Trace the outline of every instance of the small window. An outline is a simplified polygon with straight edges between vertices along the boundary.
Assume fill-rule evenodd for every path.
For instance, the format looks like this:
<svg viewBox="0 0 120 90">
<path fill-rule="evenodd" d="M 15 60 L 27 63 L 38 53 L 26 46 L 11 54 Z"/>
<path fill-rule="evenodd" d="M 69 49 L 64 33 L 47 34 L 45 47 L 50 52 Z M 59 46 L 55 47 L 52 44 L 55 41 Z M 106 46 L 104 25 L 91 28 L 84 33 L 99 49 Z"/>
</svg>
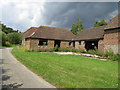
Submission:
<svg viewBox="0 0 120 90">
<path fill-rule="evenodd" d="M 39 40 L 39 44 L 37 45 L 43 46 L 44 45 L 48 45 L 48 40 Z"/>
<path fill-rule="evenodd" d="M 81 41 L 79 41 L 79 45 L 81 45 Z"/>
</svg>

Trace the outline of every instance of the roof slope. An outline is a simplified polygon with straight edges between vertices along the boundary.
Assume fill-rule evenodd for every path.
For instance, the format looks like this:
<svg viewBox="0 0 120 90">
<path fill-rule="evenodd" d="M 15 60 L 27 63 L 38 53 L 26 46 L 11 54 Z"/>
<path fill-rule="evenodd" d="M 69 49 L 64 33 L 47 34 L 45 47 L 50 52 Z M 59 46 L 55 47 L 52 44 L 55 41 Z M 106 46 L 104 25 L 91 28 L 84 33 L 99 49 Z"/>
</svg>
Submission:
<svg viewBox="0 0 120 90">
<path fill-rule="evenodd" d="M 30 28 L 26 31 L 23 33 L 23 35 L 25 38 L 29 36 L 34 32 L 36 31 L 37 27 L 32 27 Z"/>
<path fill-rule="evenodd" d="M 101 27 L 97 27 L 84 30 L 79 32 L 79 35 L 78 33 L 75 39 L 76 40 L 85 40 L 98 39 L 103 38 L 104 32 L 104 30 L 105 26 L 99 26 Z"/>
<path fill-rule="evenodd" d="M 75 35 L 71 33 L 68 29 L 63 28 L 49 27 L 45 26 L 41 26 L 32 31 L 33 30 L 30 30 L 30 34 L 28 30 L 29 35 L 28 33 L 26 38 L 38 38 L 49 39 L 62 40 L 73 40 L 75 36 Z"/>
<path fill-rule="evenodd" d="M 108 23 L 108 24 L 105 29 L 109 29 L 116 28 L 120 27 L 120 14 L 117 15 L 117 16 L 111 19 Z"/>
</svg>

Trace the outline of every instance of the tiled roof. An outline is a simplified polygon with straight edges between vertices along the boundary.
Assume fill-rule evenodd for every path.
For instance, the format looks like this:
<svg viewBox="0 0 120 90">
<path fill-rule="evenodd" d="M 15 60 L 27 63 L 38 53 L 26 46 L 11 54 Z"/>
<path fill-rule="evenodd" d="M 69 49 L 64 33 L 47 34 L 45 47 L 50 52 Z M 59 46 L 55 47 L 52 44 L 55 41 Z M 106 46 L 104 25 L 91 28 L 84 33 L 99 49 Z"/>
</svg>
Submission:
<svg viewBox="0 0 120 90">
<path fill-rule="evenodd" d="M 79 32 L 76 37 L 75 40 L 88 40 L 95 39 L 99 39 L 103 38 L 104 32 L 104 30 L 105 26 L 99 26 L 101 27 L 92 28 L 84 30 Z"/>
<path fill-rule="evenodd" d="M 107 27 L 106 25 L 105 29 L 109 29 L 116 28 L 120 27 L 120 14 L 117 15 L 117 16 L 113 18 L 109 21 Z"/>
<path fill-rule="evenodd" d="M 68 29 L 63 28 L 51 27 L 43 26 L 41 26 L 37 28 L 34 28 L 34 31 L 32 27 L 31 29 L 33 30 L 29 30 L 28 28 L 27 33 L 28 34 L 25 33 L 23 33 L 27 35 L 25 35 L 26 37 L 27 38 L 37 38 L 48 39 L 63 40 L 73 40 L 75 36 L 75 35 L 71 33 Z"/>
<path fill-rule="evenodd" d="M 34 32 L 36 31 L 37 27 L 32 27 L 30 28 L 26 31 L 23 33 L 23 35 L 25 38 L 29 36 Z"/>
</svg>

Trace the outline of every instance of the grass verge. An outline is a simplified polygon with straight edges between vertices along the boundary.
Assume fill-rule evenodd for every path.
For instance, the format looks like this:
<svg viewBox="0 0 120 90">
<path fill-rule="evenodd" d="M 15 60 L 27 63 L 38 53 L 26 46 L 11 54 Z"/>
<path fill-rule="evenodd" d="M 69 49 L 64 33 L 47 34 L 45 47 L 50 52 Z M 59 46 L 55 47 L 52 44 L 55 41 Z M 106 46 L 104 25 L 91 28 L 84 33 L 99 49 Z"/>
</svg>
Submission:
<svg viewBox="0 0 120 90">
<path fill-rule="evenodd" d="M 21 62 L 31 70 L 38 75 L 41 76 L 49 82 L 56 86 L 56 87 L 65 88 L 117 88 L 118 84 L 118 62 L 114 61 L 103 61 L 96 59 L 89 58 L 81 56 L 73 55 L 59 55 L 52 53 L 48 53 L 30 52 L 25 52 L 24 50 L 15 48 L 12 51 L 13 55 Z"/>
</svg>

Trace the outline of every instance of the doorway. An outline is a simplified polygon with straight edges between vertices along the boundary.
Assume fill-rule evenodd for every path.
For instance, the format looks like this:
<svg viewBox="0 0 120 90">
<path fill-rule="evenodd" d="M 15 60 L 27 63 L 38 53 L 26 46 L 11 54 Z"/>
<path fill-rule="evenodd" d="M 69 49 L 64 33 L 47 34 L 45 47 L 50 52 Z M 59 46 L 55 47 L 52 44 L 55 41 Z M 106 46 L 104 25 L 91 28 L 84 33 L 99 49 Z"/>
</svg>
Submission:
<svg viewBox="0 0 120 90">
<path fill-rule="evenodd" d="M 59 40 L 55 40 L 54 43 L 54 47 L 58 46 L 59 48 L 60 46 L 61 41 Z"/>
<path fill-rule="evenodd" d="M 94 50 L 98 49 L 98 41 L 86 41 L 85 43 L 85 47 L 87 51 L 92 50 Z"/>
</svg>

